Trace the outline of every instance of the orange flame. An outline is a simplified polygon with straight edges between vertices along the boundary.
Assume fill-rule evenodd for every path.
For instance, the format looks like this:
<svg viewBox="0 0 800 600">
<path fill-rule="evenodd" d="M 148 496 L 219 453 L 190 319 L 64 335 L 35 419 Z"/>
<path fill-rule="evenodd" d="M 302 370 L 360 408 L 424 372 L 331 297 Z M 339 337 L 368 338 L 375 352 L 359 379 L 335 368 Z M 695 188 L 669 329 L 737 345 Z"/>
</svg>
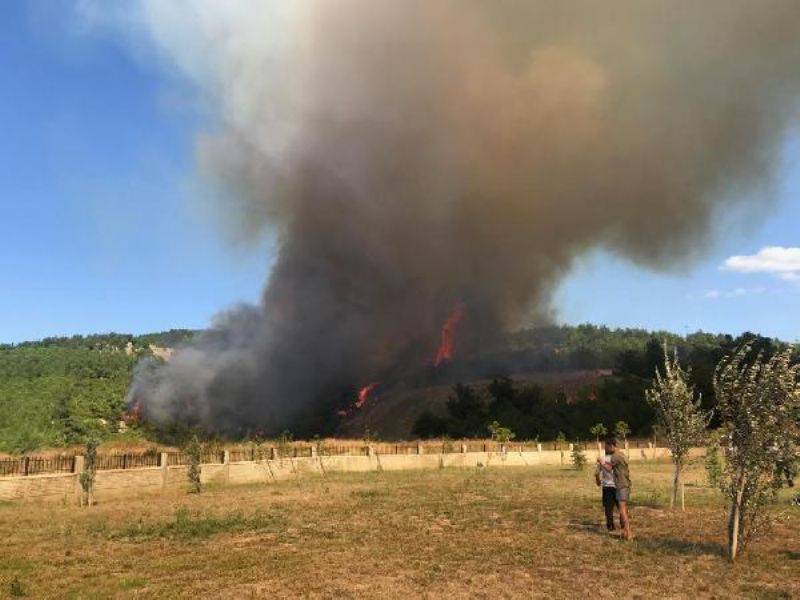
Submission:
<svg viewBox="0 0 800 600">
<path fill-rule="evenodd" d="M 123 414 L 123 420 L 126 424 L 130 425 L 138 423 L 141 421 L 142 413 L 142 408 L 140 402 L 137 400 L 133 405 L 127 412 Z"/>
<path fill-rule="evenodd" d="M 360 409 L 369 399 L 371 394 L 374 390 L 381 382 L 372 382 L 365 386 L 360 389 L 358 393 L 357 400 L 355 404 L 355 408 Z"/>
<path fill-rule="evenodd" d="M 443 325 L 441 332 L 441 341 L 435 358 L 433 364 L 437 367 L 444 363 L 452 360 L 455 352 L 455 339 L 458 328 L 465 316 L 465 307 L 463 303 L 459 302 L 454 308 Z"/>
<path fill-rule="evenodd" d="M 346 417 L 350 415 L 355 411 L 361 409 L 370 399 L 374 390 L 379 386 L 381 382 L 373 382 L 364 386 L 358 391 L 356 401 L 350 406 L 344 409 L 337 410 L 337 414 L 342 417 Z"/>
</svg>

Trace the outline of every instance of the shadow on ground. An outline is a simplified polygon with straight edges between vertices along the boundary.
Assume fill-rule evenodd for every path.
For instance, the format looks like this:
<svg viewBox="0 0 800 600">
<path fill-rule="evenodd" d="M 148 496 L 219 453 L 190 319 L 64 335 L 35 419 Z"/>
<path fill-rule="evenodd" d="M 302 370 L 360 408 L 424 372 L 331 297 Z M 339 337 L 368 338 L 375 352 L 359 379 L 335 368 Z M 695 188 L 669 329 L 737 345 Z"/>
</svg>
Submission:
<svg viewBox="0 0 800 600">
<path fill-rule="evenodd" d="M 660 537 L 636 537 L 634 541 L 638 549 L 666 553 L 693 556 L 709 555 L 716 556 L 725 556 L 725 549 L 721 544 L 713 542 L 700 542 L 683 539 Z M 585 520 L 571 523 L 569 527 L 574 530 L 592 534 L 608 539 L 620 539 L 617 534 L 608 532 L 605 527 L 595 522 Z"/>
</svg>

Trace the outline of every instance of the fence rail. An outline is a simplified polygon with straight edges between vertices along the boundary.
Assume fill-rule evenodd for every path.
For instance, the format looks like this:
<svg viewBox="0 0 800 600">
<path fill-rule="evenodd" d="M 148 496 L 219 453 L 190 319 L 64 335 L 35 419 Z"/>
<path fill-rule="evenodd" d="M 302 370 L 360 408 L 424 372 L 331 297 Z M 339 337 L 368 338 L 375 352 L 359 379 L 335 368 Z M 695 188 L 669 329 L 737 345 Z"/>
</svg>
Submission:
<svg viewBox="0 0 800 600">
<path fill-rule="evenodd" d="M 43 457 L 29 456 L 12 459 L 0 459 L 0 476 L 23 476 L 49 473 L 74 472 L 75 456 L 69 456 Z"/>
<path fill-rule="evenodd" d="M 106 470 L 136 468 L 151 467 L 157 467 L 161 466 L 160 460 L 161 456 L 160 453 L 149 452 L 147 453 L 102 454 L 98 454 L 95 462 L 97 470 Z"/>
</svg>

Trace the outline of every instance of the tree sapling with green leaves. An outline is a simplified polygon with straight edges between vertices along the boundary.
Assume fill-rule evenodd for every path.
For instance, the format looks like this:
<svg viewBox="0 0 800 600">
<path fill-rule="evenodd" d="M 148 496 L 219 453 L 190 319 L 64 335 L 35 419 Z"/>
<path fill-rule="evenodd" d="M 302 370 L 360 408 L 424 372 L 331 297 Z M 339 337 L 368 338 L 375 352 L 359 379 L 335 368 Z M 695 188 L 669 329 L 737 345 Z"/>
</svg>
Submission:
<svg viewBox="0 0 800 600">
<path fill-rule="evenodd" d="M 792 364 L 793 348 L 788 348 L 767 357 L 762 350 L 753 358 L 751 345 L 745 344 L 731 357 L 720 362 L 714 376 L 714 388 L 722 424 L 725 459 L 721 488 L 728 501 L 728 558 L 733 561 L 752 539 L 767 531 L 773 517 L 768 509 L 785 480 L 781 467 L 797 457 L 798 447 L 796 417 L 800 408 L 800 364 Z"/>
<path fill-rule="evenodd" d="M 646 400 L 655 409 L 657 422 L 663 427 L 674 468 L 673 486 L 670 505 L 673 509 L 677 505 L 679 494 L 681 498 L 681 509 L 685 508 L 682 494 L 680 494 L 682 483 L 682 474 L 691 448 L 703 442 L 706 428 L 710 421 L 711 413 L 701 409 L 701 400 L 690 381 L 691 372 L 681 367 L 676 351 L 670 354 L 665 343 L 663 349 L 663 372 L 657 367 L 652 385 L 646 392 Z"/>
<path fill-rule="evenodd" d="M 94 503 L 94 489 L 96 474 L 96 463 L 98 442 L 94 437 L 90 437 L 86 442 L 84 454 L 84 462 L 83 469 L 79 476 L 79 480 L 82 491 L 80 502 L 81 506 L 92 506 Z"/>
<path fill-rule="evenodd" d="M 591 435 L 595 436 L 596 443 L 599 447 L 600 442 L 600 438 L 605 437 L 608 433 L 607 429 L 603 423 L 597 423 L 591 427 L 589 431 Z"/>
<path fill-rule="evenodd" d="M 631 431 L 630 427 L 626 421 L 621 420 L 615 423 L 614 430 L 614 435 L 618 438 L 623 440 L 623 444 L 627 439 L 627 435 L 629 435 Z"/>
<path fill-rule="evenodd" d="M 514 438 L 515 436 L 514 432 L 509 428 L 501 426 L 498 421 L 493 421 L 488 427 L 492 440 L 501 444 L 505 444 Z"/>
</svg>

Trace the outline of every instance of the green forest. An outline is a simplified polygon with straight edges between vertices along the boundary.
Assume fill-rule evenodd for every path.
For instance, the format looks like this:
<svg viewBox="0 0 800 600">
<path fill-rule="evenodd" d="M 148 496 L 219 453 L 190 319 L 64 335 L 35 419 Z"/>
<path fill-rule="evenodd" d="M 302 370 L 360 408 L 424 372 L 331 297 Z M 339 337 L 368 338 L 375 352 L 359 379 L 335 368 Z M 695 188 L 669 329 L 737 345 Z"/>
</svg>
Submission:
<svg viewBox="0 0 800 600">
<path fill-rule="evenodd" d="M 137 360 L 153 354 L 149 346 L 172 347 L 191 338 L 194 332 L 186 330 L 172 330 L 166 332 L 137 336 L 116 333 L 97 335 L 47 338 L 40 341 L 0 345 L 0 452 L 23 452 L 43 447 L 64 446 L 85 441 L 90 435 L 103 439 L 117 433 L 119 420 L 125 409 L 125 397 Z"/>
<path fill-rule="evenodd" d="M 748 332 L 739 336 L 696 333 L 684 337 L 666 332 L 649 332 L 637 329 L 611 329 L 589 325 L 574 327 L 554 327 L 523 331 L 514 335 L 507 353 L 518 358 L 505 359 L 505 364 L 527 365 L 532 370 L 611 369 L 613 374 L 581 390 L 577 397 L 569 398 L 561 391 L 544 389 L 537 384 L 516 384 L 500 369 L 487 387 L 458 384 L 454 386 L 444 414 L 425 412 L 417 419 L 413 432 L 423 438 L 447 436 L 453 438 L 486 437 L 493 422 L 512 430 L 518 439 L 553 440 L 560 437 L 579 442 L 591 438 L 590 428 L 601 422 L 610 433 L 618 421 L 625 421 L 634 436 L 640 437 L 653 435 L 654 412 L 645 399 L 645 390 L 650 386 L 657 367 L 663 366 L 665 342 L 671 352 L 676 349 L 680 362 L 691 370 L 692 380 L 705 408 L 714 410 L 716 404 L 712 380 L 717 364 L 744 344 L 750 344 L 752 357 L 761 352 L 768 357 L 787 344 Z M 715 416 L 709 426 L 716 427 L 718 422 Z"/>
<path fill-rule="evenodd" d="M 479 363 L 496 381 L 485 391 L 462 384 L 455 387 L 446 415 L 424 414 L 416 428 L 418 436 L 487 437 L 487 424 L 495 420 L 513 429 L 519 439 L 554 439 L 560 432 L 572 439 L 587 439 L 590 425 L 599 422 L 627 421 L 635 435 L 647 435 L 652 431 L 653 414 L 644 401 L 644 390 L 661 360 L 663 341 L 677 348 L 682 361 L 691 367 L 705 406 L 714 407 L 711 379 L 716 363 L 746 340 L 769 353 L 784 345 L 779 341 L 748 334 L 738 337 L 697 333 L 685 337 L 663 332 L 581 325 L 537 328 L 511 334 L 504 347 L 463 361 Z M 198 333 L 190 330 L 174 330 L 144 335 L 116 334 L 47 338 L 40 341 L 0 345 L 0 452 L 19 453 L 45 447 L 59 447 L 83 442 L 90 436 L 102 440 L 146 436 L 147 428 L 119 431 L 119 423 L 125 410 L 125 398 L 137 361 L 153 354 L 150 347 L 176 347 Z M 611 368 L 615 373 L 571 400 L 545 392 L 535 386 L 517 387 L 505 376 L 518 371 L 584 369 Z"/>
</svg>

